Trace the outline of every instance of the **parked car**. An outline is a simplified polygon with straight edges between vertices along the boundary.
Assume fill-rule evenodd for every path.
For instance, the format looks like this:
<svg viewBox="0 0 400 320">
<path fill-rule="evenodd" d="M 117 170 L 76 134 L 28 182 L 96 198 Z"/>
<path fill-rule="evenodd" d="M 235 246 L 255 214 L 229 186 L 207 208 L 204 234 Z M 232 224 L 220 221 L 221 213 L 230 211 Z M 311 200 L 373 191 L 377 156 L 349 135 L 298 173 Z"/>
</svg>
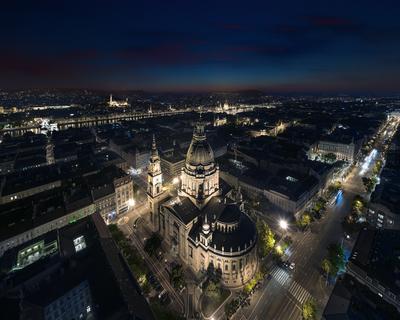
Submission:
<svg viewBox="0 0 400 320">
<path fill-rule="evenodd" d="M 164 289 L 158 296 L 159 299 L 162 304 L 168 304 L 170 303 L 170 299 L 168 294 L 166 290 Z"/>
</svg>

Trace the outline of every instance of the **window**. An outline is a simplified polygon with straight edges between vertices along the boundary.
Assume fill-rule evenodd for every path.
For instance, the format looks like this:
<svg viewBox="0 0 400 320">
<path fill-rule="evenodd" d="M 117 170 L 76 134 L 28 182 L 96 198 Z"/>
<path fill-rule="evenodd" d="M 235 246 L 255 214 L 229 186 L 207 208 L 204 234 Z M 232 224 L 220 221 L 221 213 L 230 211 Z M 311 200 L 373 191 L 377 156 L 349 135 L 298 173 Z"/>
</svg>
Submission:
<svg viewBox="0 0 400 320">
<path fill-rule="evenodd" d="M 192 257 L 193 257 L 193 249 L 190 245 L 189 247 L 189 256 Z"/>
<path fill-rule="evenodd" d="M 73 241 L 75 247 L 75 251 L 78 252 L 86 248 L 86 244 L 85 241 L 84 236 L 80 236 L 76 238 Z"/>
<path fill-rule="evenodd" d="M 225 264 L 225 271 L 228 271 L 228 264 Z"/>
</svg>

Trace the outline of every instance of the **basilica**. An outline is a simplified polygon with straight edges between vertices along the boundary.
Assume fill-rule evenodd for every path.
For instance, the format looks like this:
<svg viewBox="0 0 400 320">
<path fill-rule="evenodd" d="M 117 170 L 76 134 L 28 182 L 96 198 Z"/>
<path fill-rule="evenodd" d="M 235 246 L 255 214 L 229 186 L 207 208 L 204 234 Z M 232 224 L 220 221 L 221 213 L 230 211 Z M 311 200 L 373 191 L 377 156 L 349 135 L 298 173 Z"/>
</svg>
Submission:
<svg viewBox="0 0 400 320">
<path fill-rule="evenodd" d="M 212 268 L 220 271 L 222 278 L 222 283 L 227 287 L 233 288 L 242 286 L 252 278 L 257 268 L 257 256 L 256 252 L 257 234 L 254 222 L 242 211 L 243 207 L 240 191 L 231 189 L 226 183 L 219 179 L 219 168 L 214 159 L 213 151 L 207 141 L 203 124 L 199 122 L 195 127 L 192 141 L 186 155 L 186 160 L 180 178 L 180 187 L 177 195 L 173 197 L 164 190 L 160 161 L 154 137 L 148 171 L 148 200 L 150 207 L 150 222 L 153 230 L 161 235 L 166 244 L 179 259 L 196 273 Z"/>
</svg>

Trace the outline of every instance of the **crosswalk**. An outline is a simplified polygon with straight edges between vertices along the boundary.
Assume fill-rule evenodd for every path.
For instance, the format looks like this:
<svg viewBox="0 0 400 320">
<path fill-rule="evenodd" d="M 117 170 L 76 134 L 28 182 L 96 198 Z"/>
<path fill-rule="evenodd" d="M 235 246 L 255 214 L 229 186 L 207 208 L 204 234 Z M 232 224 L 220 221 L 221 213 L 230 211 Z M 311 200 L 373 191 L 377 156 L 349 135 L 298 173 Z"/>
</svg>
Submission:
<svg viewBox="0 0 400 320">
<path fill-rule="evenodd" d="M 275 266 L 271 271 L 270 273 L 274 280 L 278 282 L 281 286 L 286 286 L 288 285 L 287 291 L 301 304 L 305 303 L 310 297 L 311 299 L 311 294 L 297 282 L 295 280 L 291 279 L 290 274 L 284 269 L 277 266 Z"/>
<path fill-rule="evenodd" d="M 301 304 L 302 304 L 308 300 L 310 297 L 311 299 L 311 294 L 304 288 L 298 283 L 295 281 L 293 281 L 289 287 L 288 290 L 291 295 Z"/>
<path fill-rule="evenodd" d="M 277 266 L 275 266 L 271 271 L 270 273 L 273 278 L 280 284 L 283 286 L 287 283 L 290 277 L 289 273 L 285 270 Z"/>
</svg>

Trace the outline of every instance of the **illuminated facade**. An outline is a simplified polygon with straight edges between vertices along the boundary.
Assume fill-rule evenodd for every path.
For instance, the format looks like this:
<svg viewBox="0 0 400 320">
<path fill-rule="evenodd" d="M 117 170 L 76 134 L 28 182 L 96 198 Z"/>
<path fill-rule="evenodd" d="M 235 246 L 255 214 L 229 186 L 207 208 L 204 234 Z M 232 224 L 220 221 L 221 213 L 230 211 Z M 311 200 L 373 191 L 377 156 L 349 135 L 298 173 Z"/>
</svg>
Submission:
<svg viewBox="0 0 400 320">
<path fill-rule="evenodd" d="M 214 159 L 213 151 L 207 141 L 203 124 L 198 123 L 195 128 L 192 141 L 187 153 L 185 163 L 181 175 L 181 185 L 177 196 L 164 201 L 165 195 L 157 187 L 162 180 L 157 155 L 153 150 L 149 168 L 148 194 L 151 211 L 151 221 L 154 231 L 160 233 L 168 247 L 170 247 L 173 254 L 196 273 L 203 272 L 210 268 L 221 272 L 223 284 L 228 287 L 240 287 L 252 278 L 257 268 L 257 259 L 256 250 L 257 234 L 255 225 L 247 215 L 242 212 L 242 201 L 240 192 L 233 190 L 227 190 L 219 181 L 219 168 Z"/>
<path fill-rule="evenodd" d="M 131 105 L 128 103 L 128 99 L 127 99 L 124 101 L 113 100 L 112 94 L 110 94 L 109 102 L 108 103 L 109 107 L 128 107 Z"/>
</svg>

